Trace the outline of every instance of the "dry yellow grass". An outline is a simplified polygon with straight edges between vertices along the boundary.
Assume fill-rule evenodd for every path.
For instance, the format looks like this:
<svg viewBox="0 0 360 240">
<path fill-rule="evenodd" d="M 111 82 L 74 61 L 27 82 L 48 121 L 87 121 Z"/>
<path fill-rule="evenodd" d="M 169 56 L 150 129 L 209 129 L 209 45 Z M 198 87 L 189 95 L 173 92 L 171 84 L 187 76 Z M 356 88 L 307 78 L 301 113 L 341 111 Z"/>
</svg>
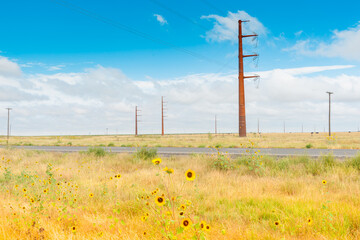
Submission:
<svg viewBox="0 0 360 240">
<path fill-rule="evenodd" d="M 190 209 L 201 220 L 205 220 L 212 228 L 205 236 L 210 239 L 360 239 L 360 177 L 359 173 L 360 159 L 349 162 L 336 162 L 330 156 L 316 162 L 305 157 L 275 160 L 267 157 L 261 158 L 262 172 L 256 173 L 248 168 L 247 161 L 252 159 L 232 160 L 236 169 L 225 171 L 213 168 L 211 164 L 219 157 L 200 156 L 174 157 L 163 158 L 160 168 L 166 167 L 173 168 L 171 194 L 181 194 L 183 198 L 192 201 Z M 167 192 L 162 178 L 155 175 L 159 172 L 159 166 L 152 165 L 151 160 L 139 160 L 130 155 L 108 154 L 102 157 L 84 153 L 63 154 L 16 150 L 0 150 L 1 161 L 0 190 L 0 239 L 162 239 L 159 225 L 155 224 L 156 216 L 150 215 L 148 220 L 144 222 L 140 220 L 146 210 L 143 200 L 136 200 L 147 193 L 154 202 L 154 197 L 149 193 L 159 187 L 159 194 Z M 192 182 L 185 181 L 184 172 L 190 168 L 196 172 L 196 179 Z M 160 176 L 164 175 L 166 181 L 167 174 L 160 170 Z M 122 178 L 113 178 L 120 173 Z M 177 239 L 188 239 L 181 235 Z M 35 202 L 31 204 L 31 198 L 35 198 Z M 279 227 L 274 223 L 279 221 Z M 328 181 L 323 185 L 322 180 Z M 71 230 L 75 225 L 76 231 Z M 143 236 L 145 230 L 147 235 Z"/>
<path fill-rule="evenodd" d="M 266 133 L 260 135 L 249 133 L 247 138 L 240 138 L 235 134 L 220 134 L 216 135 L 212 134 L 164 135 L 166 136 L 154 135 L 143 135 L 136 137 L 132 135 L 117 135 L 95 136 L 53 136 L 11 137 L 9 143 L 12 145 L 55 145 L 64 146 L 68 145 L 77 146 L 131 146 L 135 147 L 139 146 L 158 147 L 208 147 L 212 146 L 233 147 L 240 147 L 246 144 L 250 141 L 254 142 L 256 147 L 263 148 L 304 148 L 310 144 L 312 148 L 337 149 L 360 149 L 360 132 L 342 133 L 335 133 L 330 139 L 326 133 L 313 134 L 307 133 Z M 0 144 L 6 144 L 6 137 L 0 137 Z"/>
</svg>

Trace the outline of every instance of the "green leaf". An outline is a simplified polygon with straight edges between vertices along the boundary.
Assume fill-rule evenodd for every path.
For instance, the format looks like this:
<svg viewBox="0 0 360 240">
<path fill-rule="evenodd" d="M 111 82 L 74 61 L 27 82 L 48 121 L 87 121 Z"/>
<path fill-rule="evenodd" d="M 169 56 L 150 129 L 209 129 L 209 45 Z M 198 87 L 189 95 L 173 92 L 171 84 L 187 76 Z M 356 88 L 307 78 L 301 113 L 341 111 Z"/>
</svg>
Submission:
<svg viewBox="0 0 360 240">
<path fill-rule="evenodd" d="M 177 234 L 179 234 L 183 233 L 184 229 L 185 228 L 180 227 L 178 228 L 177 229 Z"/>
</svg>

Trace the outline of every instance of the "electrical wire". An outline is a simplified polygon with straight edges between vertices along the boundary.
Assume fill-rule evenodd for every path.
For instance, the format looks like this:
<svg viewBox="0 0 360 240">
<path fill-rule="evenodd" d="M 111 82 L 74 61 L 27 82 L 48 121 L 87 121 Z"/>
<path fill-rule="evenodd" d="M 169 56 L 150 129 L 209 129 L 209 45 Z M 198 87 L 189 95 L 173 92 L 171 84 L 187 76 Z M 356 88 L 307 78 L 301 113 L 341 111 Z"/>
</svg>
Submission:
<svg viewBox="0 0 360 240">
<path fill-rule="evenodd" d="M 156 4 L 166 10 L 176 15 L 181 18 L 198 27 L 204 30 L 209 31 L 210 29 L 200 24 L 188 17 L 184 15 L 169 7 L 162 3 L 157 1 L 158 0 L 149 0 L 152 2 Z"/>
<path fill-rule="evenodd" d="M 115 21 L 111 19 L 107 18 L 95 13 L 83 8 L 76 5 L 63 0 L 50 0 L 57 4 L 61 5 L 72 10 L 80 13 L 84 15 L 95 19 L 106 24 L 112 25 L 114 27 L 121 29 L 130 33 L 149 40 L 165 46 L 170 47 L 176 50 L 187 54 L 199 59 L 219 65 L 222 65 L 222 63 L 192 51 L 178 46 L 169 42 L 159 39 L 148 34 L 126 25 Z"/>
</svg>

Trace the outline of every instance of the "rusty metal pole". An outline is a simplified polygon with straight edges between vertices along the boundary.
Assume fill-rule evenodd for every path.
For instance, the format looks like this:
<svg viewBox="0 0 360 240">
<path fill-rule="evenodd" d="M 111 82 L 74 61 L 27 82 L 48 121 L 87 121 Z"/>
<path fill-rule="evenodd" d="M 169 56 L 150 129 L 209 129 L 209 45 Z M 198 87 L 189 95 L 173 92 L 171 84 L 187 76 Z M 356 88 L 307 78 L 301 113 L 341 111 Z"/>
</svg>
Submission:
<svg viewBox="0 0 360 240">
<path fill-rule="evenodd" d="M 238 55 L 239 61 L 239 78 L 238 76 L 239 84 L 239 136 L 242 137 L 246 137 L 246 124 L 245 101 L 244 80 L 243 63 L 242 34 L 242 21 L 240 20 L 238 21 L 239 25 L 239 37 L 238 35 L 239 43 L 239 57 Z"/>
<path fill-rule="evenodd" d="M 138 113 L 137 106 L 135 106 L 135 136 L 139 135 L 138 134 L 138 130 L 137 125 L 138 122 L 137 121 L 138 114 L 136 113 Z"/>
<path fill-rule="evenodd" d="M 161 107 L 162 121 L 162 136 L 164 136 L 164 112 L 163 109 L 164 111 L 163 102 L 164 104 L 163 99 L 163 95 L 161 98 Z"/>
<path fill-rule="evenodd" d="M 239 43 L 239 77 L 238 76 L 239 84 L 239 137 L 246 137 L 246 122 L 245 101 L 245 96 L 244 79 L 247 78 L 255 78 L 259 76 L 244 76 L 243 62 L 243 58 L 248 57 L 255 57 L 259 55 L 257 54 L 245 55 L 243 53 L 243 43 L 242 38 L 247 37 L 255 37 L 259 36 L 257 34 L 247 35 L 242 35 L 242 22 L 249 22 L 240 20 L 238 21 L 239 27 L 239 37 L 238 35 Z"/>
</svg>

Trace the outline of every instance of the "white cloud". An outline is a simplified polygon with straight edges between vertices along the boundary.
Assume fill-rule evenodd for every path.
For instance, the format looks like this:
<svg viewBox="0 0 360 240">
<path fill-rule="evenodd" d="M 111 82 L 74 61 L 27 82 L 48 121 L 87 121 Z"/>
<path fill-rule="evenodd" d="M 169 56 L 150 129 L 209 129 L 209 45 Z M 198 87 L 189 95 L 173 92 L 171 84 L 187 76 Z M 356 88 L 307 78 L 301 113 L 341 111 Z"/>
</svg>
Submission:
<svg viewBox="0 0 360 240">
<path fill-rule="evenodd" d="M 163 16 L 158 14 L 154 14 L 153 16 L 155 16 L 157 21 L 162 25 L 168 24 L 168 23 Z"/>
<path fill-rule="evenodd" d="M 267 35 L 267 30 L 261 22 L 256 18 L 251 16 L 244 11 L 240 11 L 233 13 L 228 11 L 228 15 L 225 17 L 217 15 L 210 15 L 200 17 L 203 19 L 207 19 L 214 20 L 214 26 L 211 30 L 207 32 L 205 37 L 209 41 L 218 41 L 216 42 L 225 41 L 230 41 L 235 42 L 238 38 L 238 20 L 248 20 L 251 22 L 243 23 L 243 34 L 249 34 L 256 33 L 260 36 L 261 35 Z"/>
<path fill-rule="evenodd" d="M 13 134 L 89 134 L 103 134 L 107 127 L 110 133 L 133 133 L 134 125 L 134 108 L 137 104 L 141 110 L 139 133 L 159 133 L 160 97 L 164 95 L 167 106 L 166 132 L 181 132 L 212 132 L 214 115 L 218 116 L 218 125 L 221 132 L 237 132 L 237 74 L 194 74 L 171 79 L 157 79 L 151 76 L 145 81 L 133 81 L 118 69 L 99 66 L 79 72 L 48 74 L 19 75 L 21 70 L 9 60 L 2 62 L 11 66 L 16 70 L 10 76 L 8 70 L 0 72 L 0 77 L 11 79 L 12 84 L 0 81 L 0 110 L 9 106 L 13 107 L 12 118 Z M 283 121 L 287 121 L 287 129 L 300 129 L 302 122 L 307 130 L 313 130 L 314 124 L 320 128 L 327 125 L 327 98 L 326 91 L 334 91 L 333 100 L 333 130 L 347 130 L 353 122 L 355 127 L 360 116 L 359 108 L 360 100 L 360 76 L 345 74 L 346 69 L 354 66 L 328 66 L 285 69 L 276 69 L 258 73 L 262 78 L 258 89 L 249 78 L 246 82 L 246 98 L 248 131 L 255 131 L 258 117 L 260 118 L 262 129 L 268 131 L 281 131 Z M 0 111 L 0 126 L 6 126 L 6 111 Z M 323 73 L 330 70 L 344 71 L 333 76 Z M 6 129 L 0 127 L 0 134 L 5 133 Z"/>
<path fill-rule="evenodd" d="M 325 41 L 311 40 L 313 39 L 301 40 L 297 41 L 295 45 L 291 47 L 283 50 L 288 51 L 293 51 L 299 54 L 311 56 L 337 57 L 349 60 L 355 60 L 360 61 L 360 22 L 355 26 L 342 31 L 334 30 L 331 39 Z"/>
<path fill-rule="evenodd" d="M 66 66 L 64 65 L 58 65 L 54 66 L 50 66 L 48 67 L 48 71 L 55 71 L 60 70 Z"/>
</svg>

